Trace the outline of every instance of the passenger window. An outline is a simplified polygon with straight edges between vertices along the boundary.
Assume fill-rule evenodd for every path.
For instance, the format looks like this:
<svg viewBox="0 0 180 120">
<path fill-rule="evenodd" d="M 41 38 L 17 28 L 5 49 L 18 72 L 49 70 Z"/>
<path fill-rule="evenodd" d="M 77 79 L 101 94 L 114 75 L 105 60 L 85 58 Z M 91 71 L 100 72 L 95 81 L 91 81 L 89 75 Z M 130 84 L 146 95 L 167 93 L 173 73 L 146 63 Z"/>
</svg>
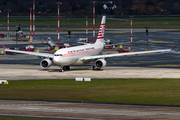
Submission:
<svg viewBox="0 0 180 120">
<path fill-rule="evenodd" d="M 64 56 L 61 54 L 56 54 L 53 56 Z"/>
</svg>

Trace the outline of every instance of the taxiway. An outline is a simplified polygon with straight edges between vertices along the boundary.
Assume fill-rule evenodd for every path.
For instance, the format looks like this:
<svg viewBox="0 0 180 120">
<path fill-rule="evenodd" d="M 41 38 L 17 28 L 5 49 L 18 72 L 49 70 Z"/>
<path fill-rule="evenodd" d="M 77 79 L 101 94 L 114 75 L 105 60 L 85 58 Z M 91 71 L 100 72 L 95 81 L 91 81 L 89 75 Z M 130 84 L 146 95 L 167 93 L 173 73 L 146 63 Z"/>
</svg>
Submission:
<svg viewBox="0 0 180 120">
<path fill-rule="evenodd" d="M 1 64 L 0 69 L 0 79 L 11 80 L 25 80 L 52 79 L 74 79 L 78 77 L 85 78 L 90 78 L 94 79 L 101 78 L 99 79 L 108 78 L 180 78 L 180 71 L 175 68 L 156 68 L 136 67 L 122 67 L 108 66 L 106 67 L 102 70 L 98 71 L 92 70 L 92 66 L 72 66 L 70 71 L 60 72 L 59 71 L 59 67 L 57 66 L 53 66 L 47 70 L 43 70 L 39 65 L 24 65 L 18 64 L 14 65 L 10 64 Z"/>
<path fill-rule="evenodd" d="M 166 119 L 179 119 L 180 115 L 180 109 L 179 107 L 157 106 L 135 105 L 131 105 L 109 104 L 88 103 L 74 102 L 63 102 L 41 101 L 36 101 L 14 100 L 0 100 L 0 116 L 7 117 L 16 117 L 31 118 L 62 119 L 69 119 L 67 120 L 75 119 L 80 120 L 84 119 L 91 120 L 96 119 L 94 120 L 101 119 L 105 120 L 114 119 Z"/>
</svg>

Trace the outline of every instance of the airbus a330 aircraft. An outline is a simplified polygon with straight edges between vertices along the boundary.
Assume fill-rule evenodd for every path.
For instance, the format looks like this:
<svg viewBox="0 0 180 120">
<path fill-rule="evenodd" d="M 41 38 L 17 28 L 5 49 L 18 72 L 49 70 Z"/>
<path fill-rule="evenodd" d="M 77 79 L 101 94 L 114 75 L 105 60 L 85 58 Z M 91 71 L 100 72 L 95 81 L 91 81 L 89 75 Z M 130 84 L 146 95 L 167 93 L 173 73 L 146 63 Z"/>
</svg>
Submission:
<svg viewBox="0 0 180 120">
<path fill-rule="evenodd" d="M 60 66 L 60 72 L 65 71 L 63 70 L 68 70 L 71 68 L 68 66 L 73 65 L 78 65 L 87 64 L 94 60 L 95 61 L 94 63 L 93 70 L 98 70 L 105 66 L 106 66 L 106 58 L 113 57 L 126 56 L 143 54 L 147 54 L 163 52 L 168 52 L 174 49 L 176 46 L 174 48 L 170 49 L 159 50 L 151 51 L 134 52 L 126 53 L 119 53 L 115 54 L 101 55 L 101 53 L 103 49 L 105 44 L 104 41 L 105 26 L 106 16 L 103 16 L 102 19 L 98 35 L 96 42 L 94 44 L 90 44 L 72 47 L 68 48 L 64 48 L 57 51 L 53 54 L 45 53 L 40 53 L 32 52 L 20 51 L 5 49 L 4 45 L 3 47 L 5 51 L 13 52 L 20 53 L 44 57 L 46 59 L 44 59 L 40 62 L 40 66 L 45 69 L 49 68 L 53 62 L 59 66 Z"/>
</svg>

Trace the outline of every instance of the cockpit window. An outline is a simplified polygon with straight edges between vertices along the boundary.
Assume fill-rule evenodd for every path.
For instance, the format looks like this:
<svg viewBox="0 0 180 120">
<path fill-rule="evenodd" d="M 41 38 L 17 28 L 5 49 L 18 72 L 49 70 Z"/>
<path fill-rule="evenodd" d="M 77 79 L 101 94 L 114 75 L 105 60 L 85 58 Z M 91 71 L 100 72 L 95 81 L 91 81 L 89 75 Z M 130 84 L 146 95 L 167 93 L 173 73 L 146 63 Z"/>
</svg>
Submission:
<svg viewBox="0 0 180 120">
<path fill-rule="evenodd" d="M 61 54 L 56 54 L 53 56 L 64 56 Z"/>
</svg>

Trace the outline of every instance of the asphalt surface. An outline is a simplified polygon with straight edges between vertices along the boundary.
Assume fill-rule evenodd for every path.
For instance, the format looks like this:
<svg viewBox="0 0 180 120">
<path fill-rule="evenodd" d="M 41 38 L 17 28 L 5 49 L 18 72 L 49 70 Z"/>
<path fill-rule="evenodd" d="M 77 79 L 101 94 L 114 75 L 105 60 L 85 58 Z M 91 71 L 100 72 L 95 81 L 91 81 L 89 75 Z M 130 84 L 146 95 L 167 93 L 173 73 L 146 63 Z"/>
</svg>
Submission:
<svg viewBox="0 0 180 120">
<path fill-rule="evenodd" d="M 171 119 L 175 120 L 179 119 L 180 115 L 180 108 L 178 107 L 158 106 L 136 105 L 129 105 L 111 104 L 89 103 L 83 103 L 83 101 L 79 102 L 80 103 L 74 102 L 63 102 L 41 101 L 36 101 L 16 100 L 0 100 L 0 116 L 7 117 L 17 117 L 32 118 L 36 118 L 57 119 L 66 119 L 70 120 L 72 119 L 83 120 L 81 119 L 91 120 L 104 119 L 102 120 L 117 119 L 167 119 Z"/>
</svg>

